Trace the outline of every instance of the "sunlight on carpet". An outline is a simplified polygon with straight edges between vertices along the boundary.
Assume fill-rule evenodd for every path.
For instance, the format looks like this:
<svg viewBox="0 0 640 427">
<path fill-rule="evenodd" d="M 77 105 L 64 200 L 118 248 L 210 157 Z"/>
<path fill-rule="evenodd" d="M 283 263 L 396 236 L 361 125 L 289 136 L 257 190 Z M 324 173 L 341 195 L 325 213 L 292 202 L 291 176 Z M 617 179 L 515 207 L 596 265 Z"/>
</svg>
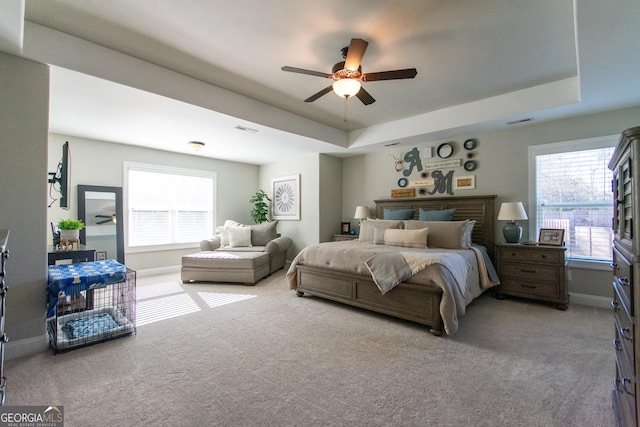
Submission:
<svg viewBox="0 0 640 427">
<path fill-rule="evenodd" d="M 141 301 L 137 302 L 136 318 L 138 326 L 187 314 L 196 312 L 202 310 L 188 294 L 184 293 L 176 295 L 160 298 Z"/>
<path fill-rule="evenodd" d="M 212 308 L 218 306 L 240 301 L 252 298 L 258 296 L 256 295 L 230 294 L 215 293 L 203 292 L 196 293 L 203 299 L 208 306 Z"/>
<path fill-rule="evenodd" d="M 203 310 L 192 296 L 187 293 L 180 283 L 174 282 L 167 282 L 154 285 L 146 285 L 137 288 L 136 300 L 137 298 L 136 322 L 138 327 L 139 326 L 196 312 Z M 216 307 L 253 298 L 258 295 L 217 293 L 211 292 L 197 292 L 197 296 L 210 308 Z"/>
<path fill-rule="evenodd" d="M 156 297 L 184 292 L 184 290 L 180 284 L 176 282 L 168 282 L 164 283 L 137 287 L 136 298 L 137 300 L 141 300 Z"/>
</svg>

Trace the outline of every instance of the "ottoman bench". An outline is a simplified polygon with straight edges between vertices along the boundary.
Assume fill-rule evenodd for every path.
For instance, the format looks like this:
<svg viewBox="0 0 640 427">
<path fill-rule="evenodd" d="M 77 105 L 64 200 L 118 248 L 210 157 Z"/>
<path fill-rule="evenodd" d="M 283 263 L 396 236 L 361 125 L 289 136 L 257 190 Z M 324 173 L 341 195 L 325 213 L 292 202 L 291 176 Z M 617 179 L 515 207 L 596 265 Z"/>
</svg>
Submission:
<svg viewBox="0 0 640 427">
<path fill-rule="evenodd" d="M 269 275 L 270 273 L 269 258 L 269 254 L 265 252 L 227 252 L 219 251 L 204 251 L 192 254 L 182 256 L 181 280 L 185 283 L 192 281 L 206 281 L 243 283 L 249 286 L 255 285 L 257 281 Z"/>
</svg>

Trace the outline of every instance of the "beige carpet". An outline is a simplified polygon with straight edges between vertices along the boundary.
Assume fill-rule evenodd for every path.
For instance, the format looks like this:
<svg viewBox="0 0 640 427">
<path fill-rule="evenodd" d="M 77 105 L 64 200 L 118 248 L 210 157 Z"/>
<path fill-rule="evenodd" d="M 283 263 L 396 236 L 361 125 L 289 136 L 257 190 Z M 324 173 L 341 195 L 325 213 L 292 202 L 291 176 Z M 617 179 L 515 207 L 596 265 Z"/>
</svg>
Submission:
<svg viewBox="0 0 640 427">
<path fill-rule="evenodd" d="M 7 405 L 65 405 L 65 426 L 515 426 L 614 426 L 610 392 L 614 373 L 613 318 L 611 311 L 574 305 L 564 312 L 544 304 L 510 299 L 500 301 L 486 295 L 472 303 L 455 337 L 434 337 L 422 326 L 311 297 L 298 298 L 288 290 L 282 270 L 252 287 L 227 284 L 181 284 L 158 277 L 159 286 L 139 286 L 138 318 L 141 322 L 136 335 L 56 355 L 49 352 L 6 362 Z M 174 316 L 162 320 L 158 313 Z"/>
</svg>

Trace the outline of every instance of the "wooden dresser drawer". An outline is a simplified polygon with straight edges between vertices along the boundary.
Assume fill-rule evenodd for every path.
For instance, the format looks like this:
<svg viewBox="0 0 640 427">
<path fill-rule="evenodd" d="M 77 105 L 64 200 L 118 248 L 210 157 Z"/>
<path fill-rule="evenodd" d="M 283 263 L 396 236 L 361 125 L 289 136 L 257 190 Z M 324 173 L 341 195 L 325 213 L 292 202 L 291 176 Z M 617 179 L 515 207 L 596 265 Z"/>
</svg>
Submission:
<svg viewBox="0 0 640 427">
<path fill-rule="evenodd" d="M 523 280 L 530 280 L 536 282 L 550 282 L 555 284 L 558 280 L 558 268 L 554 266 L 548 266 L 532 264 L 507 263 L 505 262 L 502 269 L 503 279 L 516 278 Z"/>
<path fill-rule="evenodd" d="M 619 294 L 622 302 L 629 312 L 633 312 L 633 291 L 632 287 L 633 279 L 633 267 L 618 250 L 614 249 L 613 254 L 613 261 L 614 287 Z"/>
<path fill-rule="evenodd" d="M 549 298 L 554 298 L 558 296 L 558 286 L 554 283 L 545 283 L 538 281 L 531 281 L 509 278 L 502 279 L 502 287 L 504 291 L 515 294 L 520 296 L 540 298 L 548 297 Z"/>
</svg>

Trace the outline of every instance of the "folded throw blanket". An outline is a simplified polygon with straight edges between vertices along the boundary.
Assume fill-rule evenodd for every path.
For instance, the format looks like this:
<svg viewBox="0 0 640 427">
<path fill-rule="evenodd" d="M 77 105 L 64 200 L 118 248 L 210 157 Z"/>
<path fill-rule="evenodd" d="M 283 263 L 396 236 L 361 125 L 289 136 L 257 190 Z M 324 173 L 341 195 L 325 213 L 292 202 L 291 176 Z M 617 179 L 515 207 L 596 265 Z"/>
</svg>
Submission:
<svg viewBox="0 0 640 427">
<path fill-rule="evenodd" d="M 456 281 L 457 286 L 461 288 L 466 284 L 468 272 L 471 268 L 462 256 L 454 253 L 438 253 L 430 252 L 428 257 L 415 252 L 383 252 L 375 255 L 366 261 L 365 264 L 377 286 L 383 295 L 402 282 L 433 264 L 440 264 L 449 270 Z"/>
</svg>

